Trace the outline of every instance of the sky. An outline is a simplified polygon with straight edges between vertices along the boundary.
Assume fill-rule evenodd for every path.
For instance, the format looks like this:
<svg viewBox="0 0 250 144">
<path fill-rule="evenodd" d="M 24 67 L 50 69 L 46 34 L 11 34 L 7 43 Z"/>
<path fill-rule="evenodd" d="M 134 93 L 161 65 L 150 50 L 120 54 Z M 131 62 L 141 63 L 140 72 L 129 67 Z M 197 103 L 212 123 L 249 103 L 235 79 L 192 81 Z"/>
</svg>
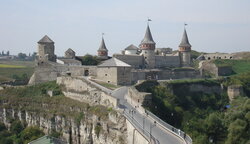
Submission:
<svg viewBox="0 0 250 144">
<path fill-rule="evenodd" d="M 151 32 L 156 43 L 156 47 L 170 47 L 177 50 L 182 37 L 184 26 L 184 22 L 188 24 L 186 28 L 188 34 L 189 40 L 193 50 L 204 52 L 229 52 L 250 51 L 250 0 L 154 0 L 0 0 L 0 51 L 5 51 L 9 50 L 11 54 L 24 53 L 32 53 L 37 51 L 37 43 L 44 35 L 48 35 L 55 43 L 55 54 L 62 57 L 68 48 L 72 48 L 79 57 L 88 54 L 96 55 L 101 41 L 102 33 L 104 33 L 104 39 L 110 55 L 114 53 L 119 53 L 124 49 L 131 44 L 138 46 L 143 38 L 146 30 L 147 22 L 148 17 L 152 20 L 150 23 Z"/>
</svg>

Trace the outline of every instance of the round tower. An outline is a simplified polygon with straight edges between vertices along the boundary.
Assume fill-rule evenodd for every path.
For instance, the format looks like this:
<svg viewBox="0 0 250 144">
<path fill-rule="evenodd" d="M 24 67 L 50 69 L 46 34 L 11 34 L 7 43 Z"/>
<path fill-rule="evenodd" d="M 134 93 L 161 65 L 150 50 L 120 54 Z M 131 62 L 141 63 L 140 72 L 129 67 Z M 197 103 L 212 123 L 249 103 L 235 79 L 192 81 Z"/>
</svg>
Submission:
<svg viewBox="0 0 250 144">
<path fill-rule="evenodd" d="M 181 42 L 179 46 L 179 50 L 180 64 L 181 67 L 189 67 L 191 63 L 191 46 L 188 39 L 187 33 L 185 27 L 184 30 L 183 36 Z"/>
<path fill-rule="evenodd" d="M 102 39 L 102 40 L 99 48 L 97 52 L 98 52 L 98 57 L 101 59 L 108 59 L 108 49 L 106 47 L 103 36 Z"/>
<path fill-rule="evenodd" d="M 155 46 L 156 44 L 153 39 L 152 36 L 149 26 L 148 24 L 147 27 L 145 35 L 143 40 L 142 40 L 140 45 L 139 45 L 141 52 L 141 54 L 144 58 L 144 64 L 145 68 L 155 68 Z"/>
<path fill-rule="evenodd" d="M 42 61 L 40 62 L 49 61 L 56 62 L 56 55 L 54 54 L 55 46 L 54 48 L 54 43 L 46 34 L 41 40 L 37 42 L 38 44 L 38 49 L 37 60 Z"/>
</svg>

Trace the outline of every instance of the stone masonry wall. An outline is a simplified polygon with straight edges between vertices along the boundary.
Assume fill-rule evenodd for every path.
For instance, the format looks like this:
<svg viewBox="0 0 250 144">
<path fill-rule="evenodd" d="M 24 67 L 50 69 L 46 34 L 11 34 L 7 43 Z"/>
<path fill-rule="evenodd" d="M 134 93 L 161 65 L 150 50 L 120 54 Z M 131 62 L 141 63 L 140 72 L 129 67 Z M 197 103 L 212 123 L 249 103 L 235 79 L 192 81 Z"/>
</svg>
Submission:
<svg viewBox="0 0 250 144">
<path fill-rule="evenodd" d="M 157 68 L 168 67 L 179 67 L 180 65 L 180 60 L 179 56 L 155 56 L 156 60 L 156 66 Z"/>
<path fill-rule="evenodd" d="M 97 79 L 101 80 L 107 83 L 111 83 L 112 84 L 117 85 L 118 81 L 117 72 L 117 68 L 115 67 L 98 67 L 97 72 Z"/>
<path fill-rule="evenodd" d="M 29 84 L 34 84 L 46 82 L 50 81 L 54 81 L 59 76 L 67 74 L 65 73 L 70 73 L 70 75 L 75 76 L 84 76 L 86 71 L 88 71 L 88 74 L 91 76 L 96 76 L 96 71 L 97 67 L 95 66 L 68 66 L 50 62 L 44 62 L 43 64 L 39 64 L 39 65 L 35 67 L 35 71 L 30 79 Z"/>
</svg>

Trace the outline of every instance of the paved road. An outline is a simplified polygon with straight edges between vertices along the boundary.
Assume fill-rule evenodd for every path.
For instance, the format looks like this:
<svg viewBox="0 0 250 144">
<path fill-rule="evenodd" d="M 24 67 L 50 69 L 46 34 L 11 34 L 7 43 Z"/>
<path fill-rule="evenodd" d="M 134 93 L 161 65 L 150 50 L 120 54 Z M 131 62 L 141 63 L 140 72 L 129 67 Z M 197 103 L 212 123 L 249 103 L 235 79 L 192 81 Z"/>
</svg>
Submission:
<svg viewBox="0 0 250 144">
<path fill-rule="evenodd" d="M 126 87 L 122 87 L 112 92 L 112 96 L 116 97 L 116 98 L 120 99 L 120 108 L 124 109 L 124 113 L 126 116 L 131 118 L 133 123 L 134 124 L 142 129 L 144 133 L 148 135 L 151 134 L 152 136 L 152 138 L 156 139 L 156 142 L 160 144 L 184 144 L 184 142 L 178 137 L 168 131 L 163 129 L 152 121 L 150 118 L 145 115 L 140 113 L 128 103 L 126 102 L 125 97 L 128 91 L 128 88 Z"/>
</svg>

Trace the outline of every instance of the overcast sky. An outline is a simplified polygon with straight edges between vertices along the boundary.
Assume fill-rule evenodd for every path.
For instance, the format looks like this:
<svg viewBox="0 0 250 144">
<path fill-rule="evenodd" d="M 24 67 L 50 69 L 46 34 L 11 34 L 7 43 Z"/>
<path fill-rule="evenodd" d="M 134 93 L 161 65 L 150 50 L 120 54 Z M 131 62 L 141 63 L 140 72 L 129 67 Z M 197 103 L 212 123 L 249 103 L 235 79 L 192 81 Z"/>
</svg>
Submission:
<svg viewBox="0 0 250 144">
<path fill-rule="evenodd" d="M 77 55 L 95 54 L 101 42 L 101 34 L 105 33 L 104 37 L 110 55 L 117 53 L 131 44 L 138 46 L 145 33 L 148 17 L 153 20 L 150 23 L 151 31 L 157 47 L 170 47 L 177 50 L 183 33 L 184 22 L 188 23 L 187 31 L 192 48 L 194 50 L 206 52 L 225 52 L 250 51 L 250 0 L 1 0 L 0 7 L 0 51 L 5 51 L 9 50 L 11 54 L 16 54 L 20 52 L 29 53 L 37 51 L 37 43 L 44 35 L 48 35 L 55 43 L 56 49 L 55 51 L 58 56 L 64 55 L 64 51 L 70 48 L 76 51 Z"/>
</svg>

